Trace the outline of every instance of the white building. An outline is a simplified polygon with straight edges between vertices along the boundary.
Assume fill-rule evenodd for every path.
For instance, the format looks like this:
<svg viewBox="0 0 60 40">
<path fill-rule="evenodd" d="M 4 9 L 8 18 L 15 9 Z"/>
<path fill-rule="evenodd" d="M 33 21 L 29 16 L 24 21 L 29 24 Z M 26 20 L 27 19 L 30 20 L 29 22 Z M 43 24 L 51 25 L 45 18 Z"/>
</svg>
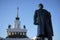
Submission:
<svg viewBox="0 0 60 40">
<path fill-rule="evenodd" d="M 11 25 L 8 26 L 7 32 L 7 36 L 5 40 L 32 40 L 28 38 L 26 34 L 27 32 L 27 30 L 24 24 L 23 28 L 24 27 L 22 30 L 20 24 L 20 20 L 18 19 L 20 19 L 18 15 L 18 12 L 19 8 L 17 8 L 17 15 L 14 22 L 14 28 L 11 28 Z"/>
</svg>

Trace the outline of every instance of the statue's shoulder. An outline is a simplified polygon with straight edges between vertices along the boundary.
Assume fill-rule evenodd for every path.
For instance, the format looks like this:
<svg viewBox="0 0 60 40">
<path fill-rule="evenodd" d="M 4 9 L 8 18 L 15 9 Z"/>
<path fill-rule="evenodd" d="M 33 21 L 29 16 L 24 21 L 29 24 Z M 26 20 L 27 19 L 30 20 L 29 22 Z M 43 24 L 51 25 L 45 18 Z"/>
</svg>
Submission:
<svg viewBox="0 0 60 40">
<path fill-rule="evenodd" d="M 34 11 L 36 12 L 40 10 L 38 10 L 38 9 Z"/>
<path fill-rule="evenodd" d="M 38 8 L 37 10 L 35 10 L 36 15 L 39 11 Z"/>
<path fill-rule="evenodd" d="M 47 16 L 51 17 L 51 13 L 45 9 L 44 10 Z"/>
<path fill-rule="evenodd" d="M 43 9 L 43 11 L 48 12 L 46 9 Z"/>
<path fill-rule="evenodd" d="M 38 13 L 42 10 L 40 9 L 35 10 L 36 13 Z"/>
<path fill-rule="evenodd" d="M 45 12 L 50 14 L 50 12 L 45 9 L 43 9 Z"/>
</svg>

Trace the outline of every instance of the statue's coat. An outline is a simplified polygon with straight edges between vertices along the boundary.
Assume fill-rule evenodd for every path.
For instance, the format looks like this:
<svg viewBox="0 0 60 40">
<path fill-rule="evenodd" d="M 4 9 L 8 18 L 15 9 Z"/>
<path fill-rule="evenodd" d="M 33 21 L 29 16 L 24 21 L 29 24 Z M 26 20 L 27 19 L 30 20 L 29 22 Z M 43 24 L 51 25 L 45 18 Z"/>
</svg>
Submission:
<svg viewBox="0 0 60 40">
<path fill-rule="evenodd" d="M 48 10 L 43 9 L 39 9 L 35 11 L 34 18 L 34 24 L 37 25 L 38 25 L 38 35 L 36 36 L 43 36 L 48 37 L 49 36 L 53 36 L 53 32 L 51 20 L 51 16 L 50 12 L 46 11 Z"/>
</svg>

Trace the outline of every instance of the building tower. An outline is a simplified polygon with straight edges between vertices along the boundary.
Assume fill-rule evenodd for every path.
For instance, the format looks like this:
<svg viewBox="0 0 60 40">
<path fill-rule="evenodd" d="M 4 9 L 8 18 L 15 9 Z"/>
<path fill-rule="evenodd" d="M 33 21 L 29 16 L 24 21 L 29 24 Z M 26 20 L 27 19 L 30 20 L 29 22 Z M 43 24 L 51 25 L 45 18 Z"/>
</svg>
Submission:
<svg viewBox="0 0 60 40">
<path fill-rule="evenodd" d="M 14 23 L 14 28 L 11 28 L 11 25 L 8 26 L 7 33 L 7 37 L 5 38 L 28 38 L 26 34 L 27 32 L 27 30 L 24 24 L 23 28 L 24 27 L 22 30 L 20 24 L 20 19 L 18 15 L 19 8 L 17 6 L 17 13 Z"/>
</svg>

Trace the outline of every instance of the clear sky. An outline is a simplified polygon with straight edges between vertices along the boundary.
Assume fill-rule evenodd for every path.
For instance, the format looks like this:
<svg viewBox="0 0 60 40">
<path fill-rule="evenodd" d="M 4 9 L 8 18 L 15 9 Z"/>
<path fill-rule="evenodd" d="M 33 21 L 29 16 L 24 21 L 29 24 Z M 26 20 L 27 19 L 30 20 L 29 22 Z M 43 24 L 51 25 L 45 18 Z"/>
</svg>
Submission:
<svg viewBox="0 0 60 40">
<path fill-rule="evenodd" d="M 0 37 L 6 38 L 5 37 L 7 36 L 6 32 L 6 28 L 7 30 L 9 23 L 10 25 L 11 23 L 12 29 L 14 25 L 14 21 L 16 16 L 16 10 L 18 5 L 19 9 L 19 15 L 21 23 L 19 24 L 21 24 L 20 27 L 23 28 L 23 24 L 24 26 L 25 24 L 28 31 L 27 32 L 27 36 L 31 38 L 32 37 L 36 36 L 37 34 L 37 26 L 33 24 L 33 20 L 34 12 L 37 8 L 38 10 L 38 4 L 41 3 L 44 5 L 44 9 L 48 10 L 51 14 L 52 18 L 52 23 L 53 27 L 54 35 L 53 39 L 55 40 L 59 40 L 60 38 L 60 0 L 0 0 Z"/>
</svg>

